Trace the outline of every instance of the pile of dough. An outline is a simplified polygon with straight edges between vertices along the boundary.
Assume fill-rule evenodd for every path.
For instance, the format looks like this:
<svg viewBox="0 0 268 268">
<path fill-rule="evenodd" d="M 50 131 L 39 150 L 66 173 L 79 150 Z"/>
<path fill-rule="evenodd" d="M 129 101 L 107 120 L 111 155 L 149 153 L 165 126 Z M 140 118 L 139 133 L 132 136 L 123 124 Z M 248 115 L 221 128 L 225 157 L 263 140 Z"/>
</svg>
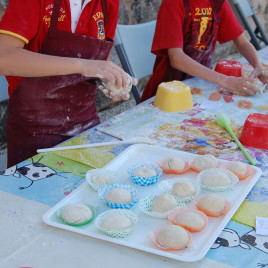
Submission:
<svg viewBox="0 0 268 268">
<path fill-rule="evenodd" d="M 94 175 L 96 176 L 92 176 L 91 180 L 94 184 L 99 185 L 105 185 L 110 184 L 114 181 L 113 180 L 111 177 L 103 175 Z"/>
<path fill-rule="evenodd" d="M 181 160 L 183 159 L 177 158 L 168 158 L 164 160 L 162 164 L 163 168 L 168 169 L 179 170 L 183 170 L 185 166 L 185 161 Z"/>
<path fill-rule="evenodd" d="M 81 204 L 71 204 L 66 206 L 65 206 L 61 212 L 61 216 L 63 220 L 67 223 L 72 224 L 80 224 L 85 222 L 89 220 L 93 217 L 93 214 L 91 210 L 88 206 Z"/>
<path fill-rule="evenodd" d="M 193 161 L 191 165 L 193 167 L 197 170 L 201 171 L 207 169 L 211 168 L 215 168 L 218 167 L 218 160 L 212 155 L 199 155 L 201 156 L 197 156 Z"/>
<path fill-rule="evenodd" d="M 162 213 L 173 209 L 178 206 L 175 198 L 171 195 L 167 193 L 164 193 L 160 195 L 152 202 L 151 207 L 151 211 L 154 212 L 158 212 Z"/>
<path fill-rule="evenodd" d="M 208 194 L 203 196 L 199 199 L 198 206 L 201 208 L 207 211 L 211 212 L 215 214 L 220 214 L 224 211 L 226 203 L 225 199 L 222 197 L 218 195 L 214 194 Z"/>
<path fill-rule="evenodd" d="M 156 240 L 160 246 L 167 248 L 180 249 L 185 248 L 188 244 L 190 240 L 190 238 L 188 232 L 183 228 L 177 225 L 166 225 L 160 229 L 156 236 Z"/>
<path fill-rule="evenodd" d="M 128 204 L 132 202 L 132 196 L 130 192 L 128 190 L 120 188 L 113 188 L 106 194 L 105 199 L 107 202 L 114 203 L 124 204 Z"/>
<path fill-rule="evenodd" d="M 185 226 L 200 230 L 204 228 L 205 224 L 205 222 L 203 218 L 198 214 L 194 212 L 187 212 L 179 214 L 176 220 L 177 223 Z"/>
<path fill-rule="evenodd" d="M 142 167 L 140 168 L 139 168 L 134 171 L 132 175 L 137 177 L 146 178 L 152 177 L 157 175 L 156 171 L 152 168 L 148 167 Z"/>
<path fill-rule="evenodd" d="M 120 230 L 130 228 L 132 225 L 132 223 L 130 219 L 126 216 L 117 214 L 112 214 L 114 215 L 110 215 L 104 218 L 100 225 L 101 228 L 112 230 Z"/>
<path fill-rule="evenodd" d="M 173 184 L 172 189 L 172 193 L 176 196 L 182 198 L 186 197 L 193 196 L 196 194 L 196 190 L 194 186 L 191 182 L 185 182 L 181 181 L 183 182 L 177 182 Z"/>
<path fill-rule="evenodd" d="M 231 161 L 233 162 L 229 162 L 228 169 L 234 173 L 237 174 L 243 175 L 247 174 L 248 170 L 247 168 L 247 164 L 246 164 L 242 162 L 236 161 Z"/>
<path fill-rule="evenodd" d="M 210 186 L 214 187 L 221 186 L 226 186 L 231 184 L 231 180 L 228 176 L 228 175 L 218 170 L 217 172 L 211 172 L 200 173 L 201 183 L 206 186 Z M 214 170 L 216 171 L 216 169 Z"/>
</svg>

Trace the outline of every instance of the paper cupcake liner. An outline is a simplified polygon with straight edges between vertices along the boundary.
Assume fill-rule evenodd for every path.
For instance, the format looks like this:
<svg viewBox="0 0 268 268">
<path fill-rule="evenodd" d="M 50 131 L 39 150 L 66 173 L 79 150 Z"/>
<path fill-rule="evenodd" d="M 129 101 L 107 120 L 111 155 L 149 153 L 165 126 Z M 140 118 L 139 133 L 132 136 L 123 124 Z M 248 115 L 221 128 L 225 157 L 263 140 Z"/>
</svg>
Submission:
<svg viewBox="0 0 268 268">
<path fill-rule="evenodd" d="M 233 186 L 239 182 L 239 181 L 238 177 L 232 172 L 226 169 L 220 168 L 212 168 L 203 171 L 198 174 L 197 179 L 198 183 L 200 184 L 201 188 L 205 189 L 209 191 L 216 192 L 221 192 L 231 190 L 232 190 Z M 218 172 L 222 172 L 228 176 L 231 181 L 231 182 L 229 185 L 213 186 L 206 185 L 202 184 L 202 176 L 206 174 L 215 174 Z"/>
<path fill-rule="evenodd" d="M 140 165 L 135 165 L 129 168 L 128 169 L 128 173 L 134 183 L 139 185 L 142 186 L 149 186 L 155 184 L 159 179 L 162 174 L 162 170 L 158 167 L 152 164 L 138 164 Z M 134 176 L 133 173 L 136 170 L 140 168 L 145 168 L 143 167 L 147 167 L 155 170 L 156 171 L 156 175 L 155 176 L 147 177 L 146 178 L 142 177 Z"/>
<path fill-rule="evenodd" d="M 67 205 L 60 208 L 56 211 L 56 214 L 59 219 L 63 221 L 62 222 L 68 225 L 77 227 L 85 225 L 93 221 L 96 216 L 96 208 L 93 206 L 86 204 L 84 205 L 88 207 L 91 209 L 93 215 L 92 218 L 91 218 L 84 222 L 80 223 L 71 223 L 62 218 L 61 214 L 63 209 L 67 206 Z M 70 205 L 69 203 L 68 205 Z"/>
<path fill-rule="evenodd" d="M 162 225 L 164 226 L 160 226 L 153 229 L 151 233 L 151 240 L 156 247 L 161 250 L 167 251 L 180 250 L 187 248 L 192 242 L 192 237 L 191 233 L 187 230 L 185 229 L 189 237 L 189 240 L 187 244 L 183 247 L 179 248 L 168 248 L 163 246 L 159 244 L 157 240 L 157 236 L 159 232 L 162 228 L 166 226 L 167 225 Z"/>
<path fill-rule="evenodd" d="M 99 189 L 98 194 L 99 198 L 105 202 L 109 207 L 116 209 L 129 209 L 135 205 L 139 200 L 138 192 L 134 187 L 130 185 L 116 184 L 112 184 L 102 187 L 103 188 Z M 115 188 L 118 188 L 128 190 L 131 194 L 132 198 L 132 202 L 127 204 L 113 203 L 106 201 L 105 198 L 106 194 L 111 190 Z"/>
<path fill-rule="evenodd" d="M 133 232 L 138 221 L 138 219 L 137 215 L 133 213 L 128 210 L 122 209 L 112 209 L 114 210 L 109 210 L 102 213 L 103 214 L 98 215 L 95 221 L 95 223 L 98 229 L 99 229 L 106 235 L 115 238 L 124 238 L 128 236 Z M 114 214 L 128 217 L 131 221 L 132 222 L 132 226 L 129 228 L 118 230 L 114 229 L 110 229 L 102 228 L 101 225 L 103 221 L 106 217 L 112 215 L 116 215 Z"/>
<path fill-rule="evenodd" d="M 185 164 L 184 168 L 181 170 L 173 169 L 165 168 L 163 165 L 166 160 L 170 158 L 162 158 L 164 159 L 160 159 L 158 162 L 159 167 L 165 172 L 163 173 L 172 174 L 182 174 L 188 171 L 189 169 L 190 171 L 190 167 L 188 162 L 183 160 Z"/>
<path fill-rule="evenodd" d="M 117 173 L 117 172 L 105 169 L 92 169 L 94 170 L 89 170 L 86 174 L 86 179 L 94 191 L 97 191 L 104 186 L 115 183 L 118 180 L 119 176 Z M 92 178 L 95 176 L 103 176 L 111 178 L 111 183 L 105 184 L 99 185 L 101 184 L 95 184 L 92 180 Z"/>
<path fill-rule="evenodd" d="M 198 183 L 197 182 L 190 179 L 170 179 L 172 180 L 167 180 L 163 181 L 159 184 L 159 188 L 164 191 L 174 196 L 177 201 L 179 202 L 186 203 L 190 202 L 198 195 L 200 191 L 200 187 Z M 173 185 L 177 182 L 189 182 L 194 186 L 195 190 L 195 194 L 190 196 L 184 197 L 179 197 L 173 194 L 172 189 Z"/>
<path fill-rule="evenodd" d="M 233 171 L 229 169 L 229 164 L 230 166 L 231 161 L 227 161 L 229 162 L 225 162 L 220 165 L 220 169 L 221 168 L 229 170 L 237 176 L 239 180 L 243 180 L 249 177 L 254 174 L 254 171 L 250 164 L 244 163 L 247 167 L 247 171 L 246 174 L 240 174 Z"/>
<path fill-rule="evenodd" d="M 157 195 L 151 195 L 141 199 L 138 203 L 139 209 L 146 214 L 156 218 L 167 218 L 169 213 L 178 207 L 182 207 L 186 205 L 185 204 L 177 201 L 177 207 L 168 211 L 162 212 L 152 212 L 151 209 L 152 202 L 159 196 Z"/>
<path fill-rule="evenodd" d="M 174 210 L 168 214 L 168 220 L 172 223 L 180 226 L 191 232 L 199 232 L 203 230 L 207 227 L 208 223 L 208 218 L 206 214 L 199 210 L 194 208 L 185 207 L 181 207 Z M 204 226 L 201 228 L 195 228 L 188 225 L 184 225 L 177 222 L 177 217 L 182 214 L 188 212 L 193 212 L 201 216 L 204 221 Z"/>
<path fill-rule="evenodd" d="M 197 197 L 194 201 L 194 204 L 198 210 L 202 211 L 204 213 L 208 216 L 212 217 L 216 217 L 224 215 L 230 210 L 231 206 L 230 202 L 226 199 L 225 200 L 225 205 L 223 211 L 219 213 L 215 213 L 205 209 L 198 205 L 199 203 L 199 201 L 202 196 Z"/>
</svg>

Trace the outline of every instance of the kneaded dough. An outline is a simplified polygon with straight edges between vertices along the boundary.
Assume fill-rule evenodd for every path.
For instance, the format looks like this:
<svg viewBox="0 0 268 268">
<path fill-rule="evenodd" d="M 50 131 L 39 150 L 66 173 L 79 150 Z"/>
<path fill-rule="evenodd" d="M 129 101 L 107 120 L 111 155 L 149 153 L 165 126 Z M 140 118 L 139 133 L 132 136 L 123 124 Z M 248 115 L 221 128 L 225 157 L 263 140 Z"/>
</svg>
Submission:
<svg viewBox="0 0 268 268">
<path fill-rule="evenodd" d="M 94 184 L 99 185 L 105 185 L 110 184 L 114 181 L 113 180 L 111 177 L 102 175 L 94 175 L 96 176 L 92 176 L 91 180 Z"/>
<path fill-rule="evenodd" d="M 166 248 L 176 248 L 180 249 L 181 248 L 185 248 L 189 242 L 190 239 L 188 234 L 186 230 L 183 228 L 179 226 L 175 225 L 167 225 L 160 229 L 156 237 L 157 242 L 162 246 Z"/>
<path fill-rule="evenodd" d="M 112 230 L 120 230 L 129 228 L 132 226 L 132 222 L 131 221 L 127 216 L 114 214 L 115 215 L 110 215 L 104 218 L 100 225 L 101 228 Z"/>
<path fill-rule="evenodd" d="M 219 171 L 219 172 L 212 173 L 208 173 L 202 174 L 201 179 L 202 184 L 208 186 L 226 186 L 231 184 L 231 181 L 227 174 L 224 173 Z"/>
<path fill-rule="evenodd" d="M 113 188 L 106 194 L 105 199 L 107 202 L 114 203 L 124 204 L 128 204 L 132 202 L 132 198 L 131 194 L 128 190 L 120 188 Z"/>
<path fill-rule="evenodd" d="M 211 168 L 215 168 L 218 167 L 218 161 L 214 156 L 210 155 L 202 155 L 198 156 L 193 160 L 192 165 L 193 166 L 199 170 L 201 171 L 207 169 Z"/>
<path fill-rule="evenodd" d="M 194 212 L 184 212 L 186 213 L 182 213 L 177 217 L 176 221 L 178 224 L 182 224 L 182 225 L 191 227 L 197 229 L 201 229 L 204 227 L 205 223 L 204 219 L 198 214 Z"/>
<path fill-rule="evenodd" d="M 148 167 L 144 167 L 136 169 L 133 173 L 133 175 L 137 177 L 146 178 L 151 177 L 156 175 L 156 171 L 152 168 Z"/>
<path fill-rule="evenodd" d="M 214 194 L 209 194 L 201 197 L 198 204 L 200 207 L 208 211 L 218 214 L 223 212 L 225 208 L 225 199 L 222 197 L 218 195 Z"/>
<path fill-rule="evenodd" d="M 77 224 L 82 223 L 87 221 L 93 217 L 93 214 L 90 208 L 85 205 L 81 204 L 71 204 L 64 207 L 61 212 L 61 216 L 64 221 L 68 223 L 75 224 Z"/>
<path fill-rule="evenodd" d="M 151 211 L 154 212 L 160 212 L 162 213 L 168 211 L 177 207 L 177 203 L 175 198 L 171 195 L 167 193 L 164 193 L 160 195 L 152 202 L 151 207 Z"/>
<path fill-rule="evenodd" d="M 167 158 L 163 163 L 163 167 L 167 169 L 179 170 L 183 170 L 185 166 L 185 162 L 182 159 L 178 158 Z"/>
<path fill-rule="evenodd" d="M 177 182 L 173 184 L 172 189 L 172 193 L 176 196 L 182 198 L 192 196 L 196 194 L 196 190 L 194 186 L 191 182 Z"/>
<path fill-rule="evenodd" d="M 229 163 L 228 169 L 233 172 L 237 174 L 243 175 L 247 174 L 247 165 L 244 163 L 237 161 L 233 161 Z"/>
</svg>

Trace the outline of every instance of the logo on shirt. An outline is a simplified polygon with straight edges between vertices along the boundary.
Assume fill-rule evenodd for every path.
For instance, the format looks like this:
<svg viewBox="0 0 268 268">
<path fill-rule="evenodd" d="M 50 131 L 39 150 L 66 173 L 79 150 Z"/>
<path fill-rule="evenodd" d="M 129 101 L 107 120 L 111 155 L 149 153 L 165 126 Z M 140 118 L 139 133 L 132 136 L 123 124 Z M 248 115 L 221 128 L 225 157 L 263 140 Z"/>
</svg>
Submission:
<svg viewBox="0 0 268 268">
<path fill-rule="evenodd" d="M 43 20 L 48 27 L 50 27 L 51 19 L 51 18 L 53 11 L 54 6 L 53 4 L 49 4 L 45 9 L 46 13 L 43 17 Z M 65 20 L 66 14 L 66 12 L 61 6 L 60 11 L 60 15 L 58 19 L 59 22 L 63 22 Z"/>
<path fill-rule="evenodd" d="M 93 15 L 93 18 L 97 24 L 97 38 L 101 40 L 105 39 L 105 35 L 104 22 L 104 16 L 103 12 L 98 12 Z"/>
</svg>

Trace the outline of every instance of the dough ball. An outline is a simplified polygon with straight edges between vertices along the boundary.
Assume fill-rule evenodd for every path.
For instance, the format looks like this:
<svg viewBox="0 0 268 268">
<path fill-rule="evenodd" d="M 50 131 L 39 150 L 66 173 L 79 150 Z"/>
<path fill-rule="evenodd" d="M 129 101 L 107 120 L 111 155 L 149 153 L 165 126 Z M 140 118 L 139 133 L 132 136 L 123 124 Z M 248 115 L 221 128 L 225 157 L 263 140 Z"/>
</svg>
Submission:
<svg viewBox="0 0 268 268">
<path fill-rule="evenodd" d="M 185 166 L 185 162 L 182 159 L 178 158 L 170 158 L 166 159 L 163 163 L 163 167 L 167 169 L 179 170 L 183 170 Z"/>
<path fill-rule="evenodd" d="M 198 156 L 193 160 L 192 165 L 193 166 L 197 169 L 201 171 L 207 169 L 211 168 L 215 168 L 218 167 L 218 161 L 214 156 L 210 155 L 202 155 Z"/>
<path fill-rule="evenodd" d="M 202 208 L 213 213 L 218 214 L 222 213 L 224 211 L 225 207 L 225 199 L 222 197 L 218 195 L 214 194 L 207 194 L 209 195 L 202 196 L 199 201 L 198 205 Z"/>
<path fill-rule="evenodd" d="M 113 181 L 111 177 L 102 175 L 94 175 L 96 176 L 92 176 L 91 180 L 94 184 L 99 185 L 104 185 L 111 184 Z"/>
<path fill-rule="evenodd" d="M 152 202 L 151 209 L 152 212 L 160 212 L 162 213 L 168 211 L 177 207 L 177 203 L 175 198 L 171 195 L 166 193 L 164 193 L 160 195 Z"/>
<path fill-rule="evenodd" d="M 189 242 L 190 239 L 187 231 L 183 228 L 179 226 L 175 225 L 168 225 L 161 228 L 156 237 L 157 242 L 162 246 L 166 248 L 185 248 Z"/>
<path fill-rule="evenodd" d="M 114 203 L 124 204 L 128 204 L 132 202 L 132 198 L 131 194 L 128 190 L 119 188 L 113 188 L 106 194 L 105 199 L 107 202 Z"/>
<path fill-rule="evenodd" d="M 153 168 L 147 167 L 144 167 L 136 169 L 133 173 L 134 176 L 144 178 L 152 177 L 158 174 L 156 172 Z"/>
<path fill-rule="evenodd" d="M 238 161 L 234 161 L 229 163 L 228 169 L 234 173 L 238 174 L 243 175 L 247 174 L 247 165 L 244 163 Z"/>
<path fill-rule="evenodd" d="M 132 222 L 131 221 L 127 216 L 114 214 L 115 215 L 110 215 L 104 218 L 101 224 L 100 225 L 101 228 L 112 230 L 120 230 L 129 228 L 132 226 Z"/>
<path fill-rule="evenodd" d="M 172 189 L 172 193 L 176 196 L 182 198 L 192 196 L 196 194 L 196 191 L 194 185 L 190 182 L 177 182 L 173 184 Z"/>
<path fill-rule="evenodd" d="M 79 224 L 87 221 L 93 217 L 93 214 L 90 208 L 82 204 L 72 204 L 65 206 L 61 212 L 61 216 L 64 221 L 71 224 Z"/>
<path fill-rule="evenodd" d="M 226 174 L 222 172 L 217 172 L 213 173 L 206 173 L 201 176 L 201 181 L 203 185 L 210 186 L 226 186 L 231 184 L 231 181 L 227 174 Z"/>
<path fill-rule="evenodd" d="M 204 227 L 205 223 L 204 219 L 198 214 L 193 212 L 186 212 L 181 214 L 177 217 L 176 221 L 178 224 L 182 224 L 182 225 L 191 227 L 197 229 L 201 229 Z"/>
</svg>

